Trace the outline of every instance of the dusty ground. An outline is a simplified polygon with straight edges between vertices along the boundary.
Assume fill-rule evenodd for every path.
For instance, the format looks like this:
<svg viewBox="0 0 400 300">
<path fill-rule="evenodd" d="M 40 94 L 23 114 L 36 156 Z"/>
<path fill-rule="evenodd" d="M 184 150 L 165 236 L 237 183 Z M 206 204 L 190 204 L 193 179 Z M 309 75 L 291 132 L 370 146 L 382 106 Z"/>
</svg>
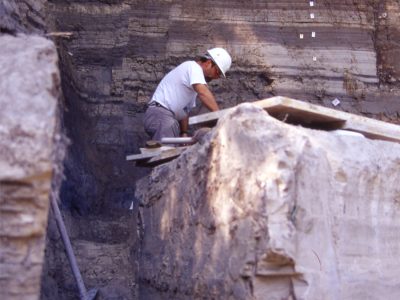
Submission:
<svg viewBox="0 0 400 300">
<path fill-rule="evenodd" d="M 88 289 L 99 288 L 98 299 L 138 299 L 138 295 L 136 277 L 138 272 L 137 261 L 137 251 L 135 215 L 127 209 L 112 215 L 83 217 L 79 216 L 64 215 L 80 270 L 84 279 L 85 284 Z M 50 214 L 50 219 L 46 250 L 45 254 L 47 259 L 44 270 L 42 288 L 41 299 L 55 299 L 66 300 L 75 299 L 79 296 L 77 287 L 68 263 L 64 248 L 52 214 Z"/>
</svg>

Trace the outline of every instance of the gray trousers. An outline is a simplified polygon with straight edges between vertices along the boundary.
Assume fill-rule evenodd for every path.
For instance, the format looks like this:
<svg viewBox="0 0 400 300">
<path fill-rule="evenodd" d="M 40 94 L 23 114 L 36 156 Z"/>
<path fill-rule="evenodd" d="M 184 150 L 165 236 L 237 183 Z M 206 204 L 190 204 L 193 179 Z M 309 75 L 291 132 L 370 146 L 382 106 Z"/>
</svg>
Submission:
<svg viewBox="0 0 400 300">
<path fill-rule="evenodd" d="M 162 137 L 179 137 L 180 133 L 180 127 L 179 122 L 175 119 L 174 114 L 170 111 L 162 107 L 155 106 L 151 106 L 147 108 L 144 117 L 144 128 L 146 132 L 152 140 L 156 140 L 160 141 Z"/>
</svg>

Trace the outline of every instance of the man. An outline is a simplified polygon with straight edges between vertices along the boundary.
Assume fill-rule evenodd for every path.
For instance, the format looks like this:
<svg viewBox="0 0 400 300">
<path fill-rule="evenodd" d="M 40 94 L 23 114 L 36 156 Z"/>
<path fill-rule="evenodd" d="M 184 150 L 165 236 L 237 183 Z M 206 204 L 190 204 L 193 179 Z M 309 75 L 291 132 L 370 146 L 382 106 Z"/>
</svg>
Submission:
<svg viewBox="0 0 400 300">
<path fill-rule="evenodd" d="M 150 136 L 152 140 L 161 140 L 162 137 L 170 137 L 187 136 L 188 130 L 188 116 L 190 111 L 195 105 L 196 98 L 199 97 L 200 101 L 211 111 L 217 111 L 219 108 L 214 96 L 206 84 L 212 80 L 218 79 L 222 74 L 225 78 L 225 74 L 231 66 L 231 58 L 228 52 L 222 48 L 209 49 L 206 54 L 195 61 L 187 61 L 172 70 L 162 79 L 150 101 L 144 117 L 144 125 L 146 133 Z"/>
</svg>

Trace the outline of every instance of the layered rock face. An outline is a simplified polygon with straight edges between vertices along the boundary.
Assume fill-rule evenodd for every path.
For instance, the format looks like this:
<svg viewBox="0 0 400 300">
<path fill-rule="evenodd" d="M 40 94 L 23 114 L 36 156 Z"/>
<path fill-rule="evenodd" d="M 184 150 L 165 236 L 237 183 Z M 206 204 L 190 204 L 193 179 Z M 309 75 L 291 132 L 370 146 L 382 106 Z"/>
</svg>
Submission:
<svg viewBox="0 0 400 300">
<path fill-rule="evenodd" d="M 58 40 L 64 77 L 63 83 L 68 111 L 65 118 L 69 134 L 74 143 L 71 149 L 72 157 L 67 163 L 67 177 L 71 184 L 64 187 L 64 198 L 81 212 L 109 210 L 114 206 L 125 206 L 127 201 L 133 198 L 133 192 L 127 184 L 143 176 L 144 171 L 127 165 L 124 159 L 125 155 L 139 152 L 138 148 L 147 137 L 144 133 L 141 118 L 147 102 L 164 74 L 181 62 L 202 54 L 210 47 L 219 46 L 226 47 L 233 56 L 233 66 L 226 79 L 210 84 L 222 108 L 230 107 L 245 101 L 252 101 L 276 95 L 287 96 L 332 107 L 331 100 L 338 98 L 341 102 L 337 109 L 397 122 L 399 89 L 398 36 L 400 6 L 398 1 L 316 1 L 310 7 L 310 1 L 201 1 L 159 1 L 131 0 L 73 1 L 51 0 L 48 6 L 52 30 L 71 32 L 73 38 Z M 86 185 L 74 184 L 87 181 Z"/>
<path fill-rule="evenodd" d="M 277 2 L 273 1 L 202 1 L 200 6 L 198 1 L 92 0 L 23 0 L 19 1 L 3 0 L 0 4 L 0 33 L 4 33 L 61 31 L 72 32 L 72 38 L 58 38 L 57 42 L 61 63 L 66 108 L 64 122 L 72 143 L 66 163 L 66 177 L 62 190 L 63 204 L 82 215 L 95 214 L 111 216 L 122 208 L 124 212 L 135 199 L 133 183 L 147 172 L 126 163 L 124 155 L 136 152 L 145 139 L 141 119 L 146 103 L 164 74 L 181 62 L 203 53 L 210 47 L 221 46 L 229 50 L 235 60 L 227 79 L 210 84 L 217 97 L 221 107 L 229 107 L 245 101 L 252 101 L 275 95 L 282 95 L 330 106 L 331 100 L 337 97 L 342 102 L 337 108 L 378 118 L 398 122 L 399 71 L 398 54 L 399 2 L 394 0 L 378 1 L 319 1 L 310 6 L 310 1 Z M 125 263 L 126 258 L 132 259 L 129 247 L 134 244 L 128 226 L 112 224 L 108 227 L 94 216 L 94 220 L 87 218 L 69 218 L 73 238 L 78 239 L 78 254 L 91 252 L 105 258 L 102 265 L 107 269 L 100 285 L 106 285 L 119 276 L 123 279 L 117 283 L 127 288 L 126 297 L 134 297 L 133 269 Z M 60 290 L 56 297 L 74 295 L 75 287 L 71 276 L 62 274 L 60 265 L 69 271 L 65 258 L 55 257 L 64 262 L 49 267 L 49 274 L 59 283 L 66 283 L 69 294 Z M 82 255 L 83 273 L 90 279 L 89 286 L 97 286 L 100 266 L 94 272 L 91 267 L 95 258 Z M 55 242 L 49 251 L 49 256 L 56 256 L 63 248 Z M 107 247 L 103 245 L 110 231 L 115 233 L 110 242 L 118 245 Z M 114 259 L 107 260 L 109 251 L 119 253 Z M 88 228 L 103 228 L 100 233 Z M 115 270 L 120 270 L 122 275 L 118 275 Z M 130 238 L 129 245 L 123 243 Z"/>
<path fill-rule="evenodd" d="M 57 64 L 57 53 L 54 44 L 49 40 L 35 36 L 22 35 L 15 37 L 5 35 L 0 37 L 0 119 L 0 267 L 0 290 L 2 299 L 38 299 L 45 241 L 51 182 L 53 168 L 57 169 L 55 150 L 56 139 L 60 137 L 56 128 L 56 110 L 60 89 L 60 80 Z"/>
<path fill-rule="evenodd" d="M 140 299 L 368 299 L 398 299 L 400 292 L 398 288 L 400 267 L 397 258 L 399 254 L 399 186 L 400 148 L 398 144 L 351 136 L 338 136 L 330 132 L 312 130 L 285 124 L 270 117 L 262 110 L 250 104 L 243 104 L 220 120 L 216 127 L 201 142 L 188 150 L 175 161 L 155 168 L 149 177 L 140 181 L 136 195 L 141 199 L 142 243 L 140 262 Z"/>
<path fill-rule="evenodd" d="M 43 33 L 46 29 L 46 11 L 45 7 L 48 0 L 21 0 L 17 1 L 13 0 L 2 0 L 0 3 L 0 33 L 9 33 L 13 34 L 18 33 Z"/>
</svg>

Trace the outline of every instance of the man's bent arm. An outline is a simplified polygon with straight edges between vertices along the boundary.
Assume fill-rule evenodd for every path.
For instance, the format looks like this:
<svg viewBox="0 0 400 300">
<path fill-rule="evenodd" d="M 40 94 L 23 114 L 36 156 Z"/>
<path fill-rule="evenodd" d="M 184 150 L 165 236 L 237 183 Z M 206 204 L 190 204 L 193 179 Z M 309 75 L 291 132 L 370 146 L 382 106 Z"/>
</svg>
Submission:
<svg viewBox="0 0 400 300">
<path fill-rule="evenodd" d="M 219 110 L 219 108 L 214 96 L 207 86 L 208 85 L 202 84 L 193 84 L 194 89 L 197 93 L 202 103 L 211 111 L 215 111 Z"/>
</svg>

